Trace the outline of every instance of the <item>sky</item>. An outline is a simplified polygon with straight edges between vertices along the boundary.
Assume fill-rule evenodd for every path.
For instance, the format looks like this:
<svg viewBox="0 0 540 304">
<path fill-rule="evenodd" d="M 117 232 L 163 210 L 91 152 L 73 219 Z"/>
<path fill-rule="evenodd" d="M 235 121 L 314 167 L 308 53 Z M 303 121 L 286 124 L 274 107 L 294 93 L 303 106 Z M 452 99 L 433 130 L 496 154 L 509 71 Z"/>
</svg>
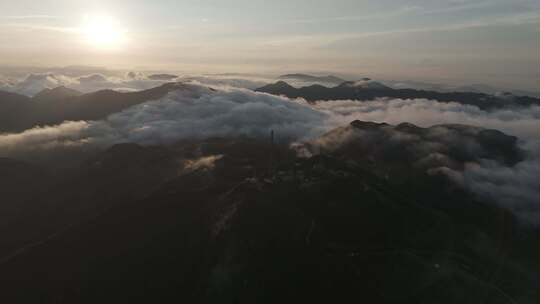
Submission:
<svg viewBox="0 0 540 304">
<path fill-rule="evenodd" d="M 208 73 L 237 72 L 262 73 L 308 72 L 371 77 L 378 79 L 401 79 L 462 84 L 483 83 L 510 88 L 540 90 L 540 0 L 413 0 L 409 1 L 387 0 L 370 1 L 362 0 L 276 0 L 272 1 L 254 0 L 92 0 L 0 0 L 0 66 L 54 66 L 87 65 L 127 69 L 143 69 Z"/>
</svg>

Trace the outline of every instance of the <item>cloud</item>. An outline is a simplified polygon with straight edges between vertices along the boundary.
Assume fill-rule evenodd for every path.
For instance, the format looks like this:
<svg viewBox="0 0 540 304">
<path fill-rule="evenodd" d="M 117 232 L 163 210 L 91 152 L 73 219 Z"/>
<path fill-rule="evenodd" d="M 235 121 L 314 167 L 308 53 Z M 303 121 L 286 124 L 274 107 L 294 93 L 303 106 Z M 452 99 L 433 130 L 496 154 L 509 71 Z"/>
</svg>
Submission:
<svg viewBox="0 0 540 304">
<path fill-rule="evenodd" d="M 8 78 L 1 75 L 0 76 L 0 90 L 7 91 L 12 91 L 13 81 Z"/>
<path fill-rule="evenodd" d="M 223 155 L 210 155 L 212 156 L 207 156 L 203 157 L 193 160 L 186 160 L 183 165 L 183 170 L 189 172 L 200 170 L 210 170 L 214 169 L 216 161 L 217 161 L 223 158 Z"/>
<path fill-rule="evenodd" d="M 187 82 L 218 88 L 241 88 L 253 90 L 260 88 L 266 85 L 274 83 L 280 79 L 275 77 L 259 75 L 238 75 L 232 74 L 230 75 L 188 75 L 177 78 L 177 81 Z M 330 87 L 335 87 L 337 83 L 333 83 L 321 81 L 311 81 L 295 79 L 286 79 L 288 84 L 297 88 L 314 85 L 320 85 Z"/>
<path fill-rule="evenodd" d="M 184 89 L 171 93 L 162 99 L 141 104 L 112 115 L 101 121 L 66 122 L 60 125 L 32 129 L 21 133 L 0 135 L 0 156 L 35 159 L 36 155 L 56 154 L 69 151 L 104 149 L 116 143 L 133 142 L 146 145 L 173 143 L 181 139 L 196 138 L 244 136 L 255 137 L 267 137 L 271 129 L 275 131 L 280 141 L 306 141 L 317 138 L 330 130 L 347 125 L 354 120 L 381 122 L 397 125 L 403 122 L 409 122 L 424 127 L 442 124 L 464 124 L 499 130 L 521 138 L 520 146 L 526 151 L 526 159 L 513 167 L 497 158 L 486 161 L 484 148 L 474 141 L 462 140 L 451 132 L 443 132 L 445 128 L 434 129 L 430 136 L 438 139 L 419 144 L 419 139 L 410 134 L 394 133 L 390 138 L 391 142 L 414 143 L 414 153 L 424 156 L 416 160 L 418 165 L 437 169 L 461 185 L 481 196 L 488 196 L 522 217 L 540 219 L 540 179 L 540 143 L 540 107 L 511 110 L 483 111 L 476 107 L 452 103 L 441 103 L 430 100 L 404 100 L 386 99 L 364 102 L 343 100 L 310 104 L 301 99 L 296 100 L 224 86 L 212 89 L 192 83 Z M 457 165 L 449 157 L 447 148 L 457 146 L 470 154 L 470 163 Z M 86 86 L 108 81 L 107 77 L 94 76 L 78 80 Z M 348 138 L 346 134 L 328 144 L 335 146 L 343 145 L 343 138 Z M 139 80 L 123 81 L 122 85 Z"/>
<path fill-rule="evenodd" d="M 508 167 L 496 162 L 485 161 L 479 164 L 471 164 L 462 172 L 451 170 L 445 173 L 452 179 L 466 188 L 484 197 L 486 197 L 513 211 L 523 220 L 528 223 L 536 226 L 540 225 L 540 181 L 538 178 L 540 175 L 540 141 L 532 141 L 523 146 L 529 154 L 527 159 L 513 167 Z"/>
<path fill-rule="evenodd" d="M 45 89 L 52 89 L 61 86 L 68 87 L 86 93 L 92 92 L 100 90 L 111 89 L 121 91 L 135 91 L 149 89 L 163 84 L 170 81 L 162 80 L 152 80 L 142 73 L 138 72 L 131 72 L 122 77 L 116 77 L 106 76 L 102 74 L 94 74 L 79 76 L 69 76 L 52 73 L 36 73 L 30 74 L 23 79 L 15 82 L 11 86 L 3 85 L 0 78 L 0 89 L 17 93 L 29 96 L 33 96 Z"/>
<path fill-rule="evenodd" d="M 75 80 L 69 77 L 65 76 L 57 75 L 50 73 L 45 73 L 41 74 L 32 74 L 28 75 L 25 79 L 13 85 L 12 90 L 14 92 L 30 96 L 32 96 L 38 93 L 47 88 L 55 88 L 61 86 L 71 86 L 75 84 Z"/>
<path fill-rule="evenodd" d="M 2 154 L 7 155 L 17 154 L 20 153 L 24 146 L 28 146 L 29 150 L 46 150 L 54 148 L 58 146 L 79 146 L 88 143 L 85 139 L 84 133 L 92 124 L 88 122 L 81 121 L 79 122 L 66 122 L 58 126 L 44 127 L 39 127 L 17 134 L 5 134 L 0 136 L 0 145 Z"/>
<path fill-rule="evenodd" d="M 16 134 L 0 135 L 0 156 L 17 156 L 33 154 L 37 151 L 47 152 L 76 147 L 105 147 L 122 142 L 134 142 L 142 144 L 165 144 L 188 138 L 201 138 L 221 136 L 249 136 L 253 137 L 268 136 L 270 130 L 275 130 L 283 140 L 302 138 L 319 134 L 326 130 L 323 122 L 327 116 L 303 103 L 292 102 L 288 99 L 241 89 L 227 89 L 215 90 L 197 85 L 188 85 L 187 88 L 172 93 L 163 99 L 142 104 L 112 115 L 102 121 L 78 122 L 66 122 L 60 125 L 32 129 Z"/>
<path fill-rule="evenodd" d="M 437 164 L 444 165 L 438 168 L 438 172 L 444 174 L 459 184 L 482 197 L 486 197 L 513 211 L 521 218 L 537 226 L 540 221 L 540 166 L 540 106 L 509 110 L 483 111 L 476 107 L 452 103 L 441 103 L 430 100 L 378 100 L 366 102 L 346 101 L 334 101 L 317 103 L 314 107 L 320 111 L 327 114 L 329 125 L 345 124 L 353 120 L 384 122 L 396 125 L 406 121 L 425 127 L 441 124 L 461 124 L 499 130 L 521 138 L 520 146 L 526 153 L 526 159 L 512 167 L 500 162 L 483 160 L 479 159 L 459 169 L 434 148 L 432 158 L 423 160 L 431 162 L 435 159 Z M 447 145 L 458 147 L 466 146 L 467 142 L 460 140 L 453 140 L 445 134 L 433 134 L 443 140 L 447 141 Z M 348 137 L 344 136 L 328 144 L 335 146 Z"/>
<path fill-rule="evenodd" d="M 189 75 L 178 78 L 179 81 L 186 81 L 191 82 L 195 84 L 199 84 L 204 85 L 215 87 L 232 87 L 249 89 L 251 90 L 259 88 L 275 81 L 273 78 L 268 78 L 260 76 L 220 75 Z"/>
<path fill-rule="evenodd" d="M 382 122 L 396 125 L 406 121 L 423 127 L 427 127 L 440 124 L 462 124 L 500 130 L 506 133 L 525 139 L 536 138 L 540 136 L 540 107 L 536 106 L 528 108 L 506 110 L 488 111 L 481 110 L 477 107 L 455 103 L 443 103 L 432 100 L 420 99 L 403 100 L 399 99 L 378 99 L 380 100 L 362 102 L 347 100 L 338 101 L 320 102 L 313 106 L 318 110 L 328 114 L 332 125 L 343 125 L 355 120 Z"/>
<path fill-rule="evenodd" d="M 12 15 L 10 16 L 0 16 L 0 19 L 18 20 L 35 19 L 56 19 L 60 18 L 58 16 L 44 15 Z"/>
<path fill-rule="evenodd" d="M 136 91 L 150 89 L 171 81 L 161 80 L 153 80 L 148 78 L 144 73 L 138 72 L 130 72 L 122 77 L 112 77 L 99 74 L 91 74 L 75 78 L 75 82 L 68 87 L 86 93 L 102 90 L 111 89 L 119 91 Z"/>
<path fill-rule="evenodd" d="M 184 75 L 174 78 L 173 75 L 162 74 L 170 77 L 159 77 L 160 75 L 154 75 L 136 71 L 128 72 L 121 76 L 112 76 L 99 73 L 82 74 L 70 71 L 67 73 L 54 73 L 50 72 L 42 73 L 32 73 L 21 79 L 17 80 L 0 78 L 0 90 L 4 90 L 29 96 L 33 96 L 45 89 L 51 89 L 62 86 L 77 90 L 83 93 L 87 93 L 109 89 L 126 92 L 144 90 L 156 87 L 166 83 L 176 81 L 189 83 L 217 88 L 240 88 L 252 90 L 256 89 L 277 81 L 275 77 L 270 76 L 237 74 L 209 75 Z M 336 86 L 334 84 L 317 81 L 303 81 L 291 79 L 287 81 L 293 86 L 298 87 L 308 86 L 316 84 L 327 86 Z"/>
</svg>

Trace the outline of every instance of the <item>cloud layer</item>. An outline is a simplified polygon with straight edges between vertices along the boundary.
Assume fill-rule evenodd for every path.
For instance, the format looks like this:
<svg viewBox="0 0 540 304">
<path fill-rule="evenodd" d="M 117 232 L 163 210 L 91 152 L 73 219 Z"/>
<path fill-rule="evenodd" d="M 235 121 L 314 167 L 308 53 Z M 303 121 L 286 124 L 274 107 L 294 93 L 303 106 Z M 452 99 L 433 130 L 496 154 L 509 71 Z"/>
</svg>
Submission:
<svg viewBox="0 0 540 304">
<path fill-rule="evenodd" d="M 79 91 L 83 93 L 87 93 L 107 89 L 112 89 L 122 91 L 132 91 L 148 89 L 158 86 L 168 81 L 161 80 L 152 80 L 141 74 L 135 74 L 129 73 L 122 77 L 112 77 L 99 74 L 93 74 L 76 77 L 72 77 L 68 76 L 51 73 L 37 73 L 35 74 L 30 74 L 25 78 L 21 80 L 8 82 L 0 80 L 0 90 L 5 90 L 29 96 L 33 96 L 45 89 L 53 89 L 62 86 L 68 87 Z"/>
<path fill-rule="evenodd" d="M 102 121 L 78 122 L 66 122 L 60 125 L 33 129 L 17 134 L 0 135 L 0 155 L 12 156 L 67 147 L 84 146 L 105 147 L 118 142 L 134 142 L 144 144 L 157 144 L 168 143 L 187 138 L 202 138 L 220 136 L 250 136 L 254 137 L 267 136 L 272 129 L 282 138 L 296 139 L 319 135 L 328 128 L 323 124 L 328 115 L 301 103 L 293 102 L 284 98 L 238 89 L 222 89 L 217 91 L 198 85 L 190 85 L 183 89 L 172 93 L 160 100 L 145 103 L 112 115 Z"/>
<path fill-rule="evenodd" d="M 350 101 L 332 101 L 309 104 L 303 100 L 293 100 L 226 86 L 218 82 L 218 89 L 212 89 L 194 83 L 186 89 L 174 92 L 160 100 L 142 104 L 112 115 L 102 121 L 66 122 L 60 125 L 33 129 L 17 134 L 0 135 L 0 156 L 26 158 L 40 153 L 105 148 L 115 143 L 132 142 L 143 144 L 156 144 L 169 143 L 188 138 L 203 138 L 219 136 L 239 136 L 266 137 L 272 129 L 281 140 L 307 140 L 315 138 L 335 128 L 349 124 L 353 120 L 384 122 L 396 125 L 405 121 L 424 127 L 441 124 L 465 124 L 500 130 L 521 139 L 521 146 L 527 152 L 526 160 L 513 167 L 492 161 L 479 160 L 459 169 L 449 166 L 442 171 L 458 183 L 480 195 L 491 197 L 501 204 L 511 209 L 524 218 L 540 220 L 540 182 L 537 178 L 540 174 L 540 107 L 516 110 L 482 111 L 476 107 L 452 103 L 441 103 L 429 100 L 390 100 L 384 99 L 366 102 Z M 103 80 L 97 76 L 93 76 L 82 83 L 98 83 Z"/>
<path fill-rule="evenodd" d="M 512 210 L 522 218 L 535 225 L 540 222 L 540 165 L 540 107 L 534 107 L 512 110 L 483 111 L 473 106 L 462 105 L 457 103 L 441 103 L 430 100 L 380 100 L 367 102 L 345 101 L 333 101 L 315 104 L 315 108 L 324 113 L 328 114 L 330 125 L 344 124 L 356 119 L 367 121 L 384 122 L 396 125 L 404 122 L 408 122 L 425 127 L 441 124 L 463 124 L 498 130 L 521 138 L 520 146 L 526 153 L 526 160 L 513 167 L 509 167 L 503 164 L 491 161 L 483 161 L 468 164 L 464 170 L 455 170 L 448 168 L 442 168 L 442 172 L 461 185 L 483 197 L 487 197 Z"/>
<path fill-rule="evenodd" d="M 60 73 L 46 72 L 48 73 L 32 73 L 21 79 L 11 79 L 0 75 L 0 90 L 8 91 L 29 96 L 33 96 L 45 89 L 53 89 L 57 87 L 62 86 L 77 90 L 83 93 L 88 93 L 100 90 L 110 89 L 128 92 L 149 89 L 163 84 L 168 82 L 179 81 L 219 88 L 241 88 L 253 90 L 277 81 L 277 78 L 270 76 L 235 74 L 195 75 L 183 75 L 179 76 L 167 74 L 152 74 L 140 72 L 128 72 L 121 76 L 111 76 L 99 73 L 81 74 L 74 76 L 74 73 L 67 75 Z M 291 79 L 287 81 L 293 86 L 298 87 L 308 86 L 316 84 L 327 86 L 334 86 L 336 85 L 319 81 L 304 81 Z"/>
</svg>

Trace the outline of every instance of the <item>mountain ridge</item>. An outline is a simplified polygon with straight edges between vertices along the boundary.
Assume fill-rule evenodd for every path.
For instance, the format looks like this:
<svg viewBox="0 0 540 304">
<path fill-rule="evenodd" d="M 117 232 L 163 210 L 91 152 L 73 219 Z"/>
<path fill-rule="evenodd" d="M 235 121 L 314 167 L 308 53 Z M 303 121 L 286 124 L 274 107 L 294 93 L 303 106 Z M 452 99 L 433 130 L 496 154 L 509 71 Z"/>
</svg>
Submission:
<svg viewBox="0 0 540 304">
<path fill-rule="evenodd" d="M 70 89 L 56 89 L 43 92 L 43 95 L 33 99 L 17 94 L 0 92 L 0 132 L 20 132 L 38 126 L 59 124 L 67 120 L 77 121 L 82 120 L 97 120 L 130 107 L 144 102 L 161 98 L 172 91 L 183 88 L 182 83 L 168 83 L 151 89 L 134 92 L 120 92 L 112 90 L 103 90 L 80 95 Z M 64 95 L 62 97 L 54 98 L 56 94 Z M 36 102 L 44 99 L 48 102 Z"/>
<path fill-rule="evenodd" d="M 361 149 L 329 150 L 308 157 L 298 158 L 288 145 L 275 144 L 268 141 L 242 138 L 222 138 L 180 142 L 172 146 L 145 147 L 132 144 L 118 144 L 89 160 L 59 187 L 48 189 L 49 202 L 39 192 L 23 213 L 33 229 L 46 232 L 39 238 L 19 228 L 26 221 L 10 223 L 0 243 L 14 246 L 10 238 L 31 238 L 32 242 L 0 262 L 0 290 L 7 301 L 29 303 L 55 303 L 59 299 L 66 303 L 116 303 L 128 300 L 134 303 L 175 300 L 192 303 L 233 302 L 241 298 L 240 303 L 341 302 L 359 296 L 371 303 L 429 303 L 434 298 L 445 304 L 459 303 L 465 291 L 473 304 L 488 299 L 490 303 L 508 303 L 506 296 L 536 299 L 535 279 L 538 233 L 531 233 L 530 239 L 516 237 L 516 220 L 510 212 L 482 200 L 453 185 L 446 178 L 430 175 L 409 162 L 392 163 L 393 154 L 381 153 L 378 159 L 385 164 L 379 172 L 368 166 L 371 157 Z M 379 133 L 381 141 L 387 141 L 387 129 L 410 133 L 426 131 L 407 122 L 396 126 L 356 120 L 344 128 Z M 216 155 L 211 164 L 199 167 L 190 164 Z M 273 154 L 276 166 L 268 165 L 268 157 Z M 440 294 L 449 290 L 460 290 L 441 298 Z M 387 172 L 402 171 L 403 178 Z M 392 295 L 391 301 L 383 295 Z"/>
<path fill-rule="evenodd" d="M 70 98 L 77 97 L 83 95 L 83 93 L 73 89 L 68 88 L 64 86 L 60 86 L 55 88 L 49 89 L 45 89 L 40 92 L 32 97 L 32 101 L 43 102 L 51 101 Z"/>
<path fill-rule="evenodd" d="M 307 87 L 296 88 L 283 81 L 273 83 L 254 90 L 275 95 L 282 95 L 291 98 L 303 98 L 310 102 L 336 100 L 351 100 L 366 101 L 375 100 L 379 98 L 416 99 L 428 99 L 446 103 L 453 102 L 469 105 L 476 106 L 483 110 L 488 110 L 517 107 L 536 105 L 540 106 L 540 99 L 524 96 L 497 96 L 480 93 L 462 92 L 443 93 L 434 91 L 428 91 L 409 89 L 393 89 L 384 85 L 373 87 L 358 86 L 353 82 L 346 82 L 334 87 L 324 87 L 320 86 L 315 89 L 311 86 Z"/>
<path fill-rule="evenodd" d="M 333 75 L 321 76 L 317 76 L 306 74 L 298 73 L 294 73 L 292 74 L 288 74 L 282 75 L 277 78 L 282 79 L 291 79 L 303 81 L 308 82 L 321 82 L 325 83 L 338 84 L 347 81 L 339 77 Z"/>
</svg>

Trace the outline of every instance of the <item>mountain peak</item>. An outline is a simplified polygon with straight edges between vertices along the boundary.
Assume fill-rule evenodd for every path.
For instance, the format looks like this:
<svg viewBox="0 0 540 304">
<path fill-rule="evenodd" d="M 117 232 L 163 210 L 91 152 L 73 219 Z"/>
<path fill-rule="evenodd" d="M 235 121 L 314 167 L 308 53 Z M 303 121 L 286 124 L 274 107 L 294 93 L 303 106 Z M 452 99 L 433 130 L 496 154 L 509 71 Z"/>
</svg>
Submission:
<svg viewBox="0 0 540 304">
<path fill-rule="evenodd" d="M 294 73 L 296 74 L 288 74 L 279 76 L 279 79 L 284 79 L 300 81 L 307 82 L 319 82 L 326 83 L 339 84 L 344 82 L 347 81 L 343 79 L 333 75 L 321 76 L 307 75 L 309 74 Z"/>
<path fill-rule="evenodd" d="M 258 89 L 257 90 L 257 91 L 266 92 L 272 94 L 276 93 L 277 92 L 288 91 L 295 90 L 295 88 L 286 82 L 284 81 L 278 81 L 278 82 L 271 84 L 269 84 Z"/>
<path fill-rule="evenodd" d="M 350 125 L 355 128 L 360 129 L 368 130 L 372 130 L 387 126 L 389 125 L 385 123 L 380 123 L 365 121 L 356 120 L 352 122 L 351 121 Z"/>
<path fill-rule="evenodd" d="M 339 87 L 351 87 L 367 89 L 391 89 L 391 88 L 379 82 L 375 81 L 369 78 L 362 78 L 361 80 L 357 81 L 347 81 L 340 84 Z"/>
<path fill-rule="evenodd" d="M 76 90 L 68 88 L 64 86 L 61 86 L 51 89 L 48 88 L 43 90 L 37 94 L 33 97 L 33 100 L 38 101 L 43 101 L 63 99 L 80 96 L 82 95 L 82 93 Z"/>
<path fill-rule="evenodd" d="M 179 77 L 177 75 L 169 74 L 154 74 L 147 77 L 151 80 L 164 81 L 171 81 Z"/>
</svg>

